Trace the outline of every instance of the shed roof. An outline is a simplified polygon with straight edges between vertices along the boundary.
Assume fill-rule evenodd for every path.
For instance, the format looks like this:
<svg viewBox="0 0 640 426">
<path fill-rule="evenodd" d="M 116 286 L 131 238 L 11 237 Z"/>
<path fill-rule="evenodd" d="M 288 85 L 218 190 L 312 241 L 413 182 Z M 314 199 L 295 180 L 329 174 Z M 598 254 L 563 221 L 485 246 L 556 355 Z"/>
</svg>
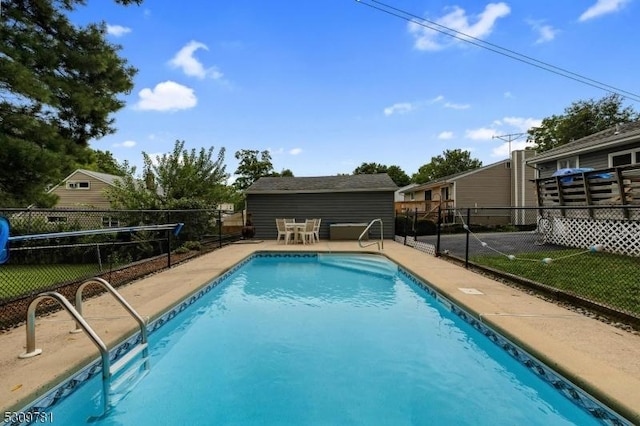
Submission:
<svg viewBox="0 0 640 426">
<path fill-rule="evenodd" d="M 541 153 L 528 160 L 527 163 L 538 163 L 578 154 L 578 153 L 595 151 L 625 144 L 640 139 L 640 121 L 634 122 L 622 123 L 594 134 L 579 139 Z"/>
<path fill-rule="evenodd" d="M 248 188 L 244 191 L 248 194 L 306 193 L 347 192 L 362 192 L 387 191 L 391 192 L 395 191 L 399 188 L 385 172 L 378 174 L 367 174 L 310 177 L 261 177 Z"/>
</svg>

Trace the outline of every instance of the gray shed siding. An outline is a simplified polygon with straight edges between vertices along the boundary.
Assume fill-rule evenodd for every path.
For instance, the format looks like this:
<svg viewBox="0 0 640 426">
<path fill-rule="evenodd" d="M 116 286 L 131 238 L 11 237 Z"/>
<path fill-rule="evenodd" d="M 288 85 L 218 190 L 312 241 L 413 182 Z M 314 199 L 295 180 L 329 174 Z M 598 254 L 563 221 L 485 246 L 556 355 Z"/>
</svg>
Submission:
<svg viewBox="0 0 640 426">
<path fill-rule="evenodd" d="M 247 210 L 256 229 L 255 238 L 268 239 L 276 239 L 277 235 L 275 218 L 293 218 L 301 222 L 308 218 L 321 218 L 320 239 L 329 239 L 329 224 L 334 223 L 368 223 L 374 219 L 381 218 L 384 225 L 384 239 L 390 239 L 394 237 L 394 191 L 377 191 L 375 192 L 336 192 L 280 194 L 247 194 Z M 379 236 L 380 230 L 376 223 L 371 229 L 373 236 Z"/>
</svg>

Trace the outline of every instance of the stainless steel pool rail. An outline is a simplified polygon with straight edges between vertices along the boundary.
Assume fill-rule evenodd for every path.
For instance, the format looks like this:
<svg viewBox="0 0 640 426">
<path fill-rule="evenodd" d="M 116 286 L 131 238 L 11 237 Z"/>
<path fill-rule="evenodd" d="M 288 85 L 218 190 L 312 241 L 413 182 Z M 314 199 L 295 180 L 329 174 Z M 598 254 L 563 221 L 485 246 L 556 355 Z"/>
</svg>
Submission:
<svg viewBox="0 0 640 426">
<path fill-rule="evenodd" d="M 99 349 L 100 353 L 102 368 L 103 394 L 103 416 L 107 414 L 111 407 L 111 400 L 110 396 L 112 379 L 114 375 L 133 360 L 138 354 L 142 353 L 144 370 L 149 370 L 148 355 L 148 348 L 146 322 L 105 279 L 95 277 L 82 283 L 76 292 L 76 308 L 63 296 L 56 292 L 45 292 L 40 294 L 30 303 L 27 313 L 26 342 L 26 352 L 18 356 L 22 359 L 30 358 L 41 354 L 43 350 L 35 346 L 35 314 L 38 304 L 45 299 L 52 299 L 60 303 L 63 308 L 73 317 L 76 323 L 76 328 L 69 332 L 74 333 L 84 331 Z M 103 341 L 95 332 L 82 316 L 82 292 L 85 287 L 93 282 L 105 288 L 131 315 L 139 325 L 142 341 L 112 365 L 109 358 L 109 350 Z"/>
<path fill-rule="evenodd" d="M 384 236 L 383 227 L 383 222 L 381 218 L 377 218 L 372 220 L 364 230 L 361 234 L 358 239 L 358 243 L 361 248 L 364 248 L 372 245 L 377 244 L 379 250 L 384 249 L 383 242 L 383 234 Z M 362 240 L 366 234 L 367 235 L 369 230 L 375 222 L 380 222 L 380 239 L 373 242 L 366 244 L 362 244 Z"/>
</svg>

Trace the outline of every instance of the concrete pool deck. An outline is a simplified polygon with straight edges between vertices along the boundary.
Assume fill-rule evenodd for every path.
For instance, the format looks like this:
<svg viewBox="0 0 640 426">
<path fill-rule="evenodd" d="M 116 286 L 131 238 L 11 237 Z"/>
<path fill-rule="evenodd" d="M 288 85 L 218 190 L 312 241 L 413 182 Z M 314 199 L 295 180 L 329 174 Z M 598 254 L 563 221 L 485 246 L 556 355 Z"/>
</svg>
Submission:
<svg viewBox="0 0 640 426">
<path fill-rule="evenodd" d="M 617 328 L 560 306 L 393 241 L 387 240 L 381 253 L 398 263 L 452 301 L 471 312 L 491 327 L 634 423 L 640 425 L 640 336 Z M 26 348 L 26 325 L 0 334 L 0 407 L 3 411 L 17 411 L 98 357 L 98 350 L 85 334 L 69 334 L 75 323 L 67 313 L 62 311 L 36 320 L 36 347 L 43 350 L 41 355 L 27 359 L 17 358 Z M 375 245 L 361 249 L 355 241 L 325 241 L 312 245 L 286 245 L 272 241 L 233 244 L 119 288 L 119 292 L 144 317 L 155 318 L 204 285 L 256 251 L 368 252 L 377 253 Z M 84 316 L 95 331 L 110 348 L 137 331 L 137 324 L 111 296 L 104 295 L 85 301 Z M 477 289 L 481 294 L 464 293 L 461 289 Z"/>
</svg>

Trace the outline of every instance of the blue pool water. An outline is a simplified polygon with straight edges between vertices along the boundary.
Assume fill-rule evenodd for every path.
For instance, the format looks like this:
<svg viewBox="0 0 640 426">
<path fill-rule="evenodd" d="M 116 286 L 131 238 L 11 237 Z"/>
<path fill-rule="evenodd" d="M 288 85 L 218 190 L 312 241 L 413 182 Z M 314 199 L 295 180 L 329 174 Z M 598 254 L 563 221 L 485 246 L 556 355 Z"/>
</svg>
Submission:
<svg viewBox="0 0 640 426">
<path fill-rule="evenodd" d="M 418 424 L 521 425 L 591 425 L 599 422 L 423 290 L 406 273 L 366 272 L 334 266 L 331 256 L 298 256 L 266 255 L 252 258 L 202 297 L 150 335 L 151 355 L 149 372 L 112 409 L 109 416 L 92 424 L 104 425 L 227 424 L 323 424 L 409 425 Z M 55 423 L 67 425 L 85 424 L 89 417 L 102 413 L 101 376 L 97 375 L 52 408 Z"/>
</svg>

